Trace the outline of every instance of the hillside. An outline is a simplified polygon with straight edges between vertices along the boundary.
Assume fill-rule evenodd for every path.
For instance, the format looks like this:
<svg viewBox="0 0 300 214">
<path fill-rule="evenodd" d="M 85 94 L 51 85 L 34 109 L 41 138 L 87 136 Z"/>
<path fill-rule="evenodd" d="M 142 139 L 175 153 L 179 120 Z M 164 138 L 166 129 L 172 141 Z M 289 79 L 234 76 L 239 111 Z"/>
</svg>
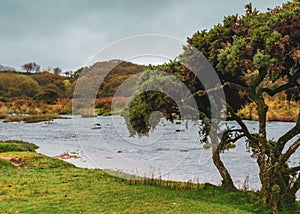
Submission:
<svg viewBox="0 0 300 214">
<path fill-rule="evenodd" d="M 81 81 L 87 86 L 96 79 L 102 80 L 100 84 L 96 86 L 98 91 L 95 102 L 96 112 L 98 114 L 110 115 L 112 98 L 113 98 L 120 85 L 130 77 L 147 69 L 146 66 L 134 64 L 134 63 L 117 60 L 102 62 L 98 62 L 89 67 L 82 67 L 68 77 L 47 72 L 37 73 L 23 73 L 11 71 L 4 71 L 0 72 L 0 114 L 1 118 L 5 118 L 7 114 L 28 114 L 35 115 L 46 114 L 72 114 L 72 99 L 77 82 Z M 267 116 L 267 120 L 286 121 L 294 121 L 299 109 L 299 99 L 282 92 L 281 94 L 275 97 L 269 97 L 266 101 L 269 106 L 269 111 Z M 238 115 L 245 119 L 257 120 L 257 113 L 252 103 L 243 99 L 237 92 L 236 96 L 229 96 Z M 154 68 L 170 73 L 182 79 L 186 85 L 191 85 L 191 76 L 184 66 L 180 66 L 177 62 L 171 62 Z M 114 97 L 120 109 L 115 113 L 119 113 L 129 99 L 129 97 Z M 133 84 L 129 84 L 127 89 L 129 92 L 137 80 L 136 77 L 131 79 Z M 103 72 L 108 70 L 107 75 L 103 77 Z M 74 98 L 80 95 L 76 93 Z M 270 84 L 266 81 L 265 84 Z M 54 115 L 53 118 L 58 118 Z M 196 89 L 191 88 L 192 91 Z"/>
<path fill-rule="evenodd" d="M 99 62 L 90 67 L 79 68 L 74 74 L 69 77 L 57 75 L 48 72 L 28 74 L 9 71 L 5 71 L 0 72 L 0 114 L 2 118 L 7 114 L 50 114 L 56 113 L 61 114 L 70 114 L 72 111 L 71 99 L 73 95 L 74 89 L 82 71 L 94 73 L 92 78 L 102 78 L 101 73 L 102 68 L 111 66 L 117 62 L 111 61 L 109 62 Z M 114 67 L 104 79 L 98 90 L 97 97 L 95 103 L 97 113 L 109 115 L 112 99 L 119 86 L 126 80 L 133 75 L 142 72 L 148 67 L 128 62 L 118 62 L 118 66 Z M 282 93 L 281 95 L 267 100 L 267 103 L 270 107 L 267 120 L 290 121 L 294 121 L 295 117 L 299 108 L 299 100 L 286 101 L 286 94 Z M 257 114 L 251 103 L 245 103 L 243 106 L 237 107 L 237 111 L 240 116 L 245 119 L 257 119 Z M 168 65 L 158 66 L 158 68 L 164 71 L 171 68 L 175 76 L 178 72 L 176 66 L 169 64 Z M 127 97 L 118 97 L 116 99 L 121 108 L 130 99 Z M 187 78 L 185 81 L 189 81 Z"/>
<path fill-rule="evenodd" d="M 89 67 L 85 67 L 78 69 L 75 73 L 68 77 L 47 72 L 37 73 L 24 73 L 9 71 L 4 71 L 0 72 L 0 114 L 2 118 L 7 114 L 51 114 L 71 114 L 72 112 L 71 100 L 73 96 L 74 90 L 78 79 L 85 79 L 85 75 L 80 73 L 83 71 L 92 73 L 94 79 L 105 78 L 100 86 L 97 94 L 96 107 L 99 113 L 109 111 L 112 98 L 119 86 L 124 81 L 134 74 L 138 73 L 144 70 L 145 66 L 135 64 L 128 62 L 124 62 L 117 60 L 111 60 L 113 61 L 99 62 Z M 102 70 L 106 68 L 112 68 L 108 75 L 104 77 L 101 76 Z M 127 99 L 121 97 L 120 99 L 121 107 Z M 88 79 L 85 81 L 93 81 Z"/>
</svg>

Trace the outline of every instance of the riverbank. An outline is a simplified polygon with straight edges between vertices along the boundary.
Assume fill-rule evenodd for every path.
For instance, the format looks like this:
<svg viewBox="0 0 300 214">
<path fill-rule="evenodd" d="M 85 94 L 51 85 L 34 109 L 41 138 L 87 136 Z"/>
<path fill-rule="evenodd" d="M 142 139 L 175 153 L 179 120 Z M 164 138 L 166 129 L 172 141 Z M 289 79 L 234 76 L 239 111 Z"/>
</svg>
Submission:
<svg viewBox="0 0 300 214">
<path fill-rule="evenodd" d="M 95 99 L 95 109 L 85 109 L 75 108 L 76 112 L 72 112 L 72 99 L 59 99 L 56 104 L 45 104 L 45 102 L 22 99 L 13 100 L 4 102 L 0 100 L 0 119 L 4 119 L 8 122 L 23 121 L 23 115 L 30 115 L 28 120 L 34 122 L 46 121 L 48 116 L 49 120 L 59 118 L 59 115 L 72 114 L 80 114 L 84 117 L 95 116 L 100 115 L 104 116 L 117 115 L 121 115 L 124 106 L 129 102 L 130 98 L 126 97 L 104 97 Z M 291 101 L 289 102 L 281 97 L 277 99 L 266 99 L 266 103 L 269 107 L 267 114 L 267 121 L 295 122 L 299 111 L 300 102 Z M 249 120 L 258 121 L 258 114 L 255 108 L 255 103 L 248 103 L 236 112 L 243 120 Z M 111 105 L 114 98 L 114 109 L 112 112 Z M 30 117 L 37 118 L 43 118 L 40 120 L 31 120 Z M 18 116 L 11 117 L 8 115 L 16 115 Z"/>
<path fill-rule="evenodd" d="M 71 164 L 57 159 L 33 152 L 36 148 L 33 144 L 29 144 L 21 141 L 10 141 L 6 142 L 0 142 L 0 181 L 0 212 L 19 213 L 95 213 L 111 212 L 132 213 L 163 213 L 167 212 L 176 213 L 241 213 L 266 212 L 258 202 L 259 193 L 250 191 L 237 191 L 231 192 L 221 187 L 210 185 L 186 183 L 182 182 L 165 181 L 153 179 L 144 179 L 136 181 L 113 176 L 104 170 L 78 168 Z M 291 213 L 295 208 L 282 213 Z M 300 203 L 297 202 L 298 209 L 300 207 Z"/>
<path fill-rule="evenodd" d="M 3 122 L 19 122 L 32 123 L 36 123 L 46 121 L 50 121 L 56 119 L 64 119 L 66 118 L 62 116 L 57 114 L 40 114 L 36 115 L 7 115 L 2 117 Z"/>
<path fill-rule="evenodd" d="M 30 151 L 26 151 L 26 148 L 32 148 L 32 145 L 24 145 L 22 152 L 18 151 L 0 152 L 0 185 L 1 189 L 0 194 L 0 212 L 20 213 L 36 213 L 40 212 L 45 213 L 90 213 L 94 212 L 101 213 L 105 212 L 140 213 L 163 213 L 167 212 L 176 213 L 238 213 L 261 212 L 265 211 L 258 202 L 259 193 L 248 191 L 240 191 L 230 192 L 223 188 L 217 186 L 176 182 L 165 182 L 158 180 L 144 179 L 143 182 L 133 182 L 129 180 L 119 178 L 111 175 L 102 170 L 78 168 L 71 164 Z M 6 143 L 10 145 L 13 141 Z M 17 142 L 17 144 L 22 144 L 22 142 Z"/>
</svg>

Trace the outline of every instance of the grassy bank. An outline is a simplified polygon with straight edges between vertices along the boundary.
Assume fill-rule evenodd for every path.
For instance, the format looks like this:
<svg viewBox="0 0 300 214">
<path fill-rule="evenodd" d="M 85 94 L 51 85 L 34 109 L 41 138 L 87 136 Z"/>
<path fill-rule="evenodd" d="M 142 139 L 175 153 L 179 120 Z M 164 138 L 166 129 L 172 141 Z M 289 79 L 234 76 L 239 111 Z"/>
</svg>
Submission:
<svg viewBox="0 0 300 214">
<path fill-rule="evenodd" d="M 129 185 L 119 179 L 109 176 L 100 170 L 93 170 L 73 168 L 35 169 L 9 169 L 2 171 L 0 179 L 1 192 L 0 193 L 0 213 L 7 211 L 10 213 L 71 213 L 110 213 L 114 212 L 129 213 L 218 213 L 249 213 L 261 210 L 257 207 L 253 198 L 245 193 L 238 192 L 234 193 L 228 193 L 220 188 L 212 187 L 208 187 L 201 190 L 173 190 L 146 185 Z"/>
<path fill-rule="evenodd" d="M 43 155 L 32 152 L 32 144 L 25 144 L 22 142 L 5 142 L 7 144 L 18 144 L 23 145 L 22 151 L 12 152 L 12 148 L 5 147 L 0 154 L 0 213 L 115 213 L 225 213 L 244 213 L 265 212 L 258 203 L 258 194 L 253 192 L 241 192 L 243 191 L 229 192 L 224 188 L 207 185 L 199 185 L 194 188 L 188 188 L 192 184 L 172 182 L 172 185 L 159 184 L 158 182 L 154 182 L 157 186 L 151 185 L 153 182 L 146 182 L 147 186 L 142 182 L 131 182 L 110 175 L 104 171 L 88 169 L 77 168 L 70 164 L 57 159 L 47 157 Z M 4 142 L 0 142 L 0 147 Z"/>
<path fill-rule="evenodd" d="M 129 97 L 104 97 L 95 99 L 95 105 L 92 109 L 84 108 L 85 104 L 81 104 L 84 107 L 74 106 L 76 111 L 72 112 L 72 99 L 60 99 L 54 104 L 47 104 L 41 101 L 37 101 L 26 99 L 11 99 L 11 101 L 3 102 L 0 101 L 0 119 L 4 119 L 5 122 L 13 122 L 17 121 L 32 122 L 38 122 L 61 118 L 59 115 L 70 114 L 80 114 L 84 117 L 88 117 L 100 115 L 104 116 L 117 115 L 121 115 L 124 107 L 129 101 Z M 292 101 L 290 102 L 285 101 L 285 96 L 281 94 L 273 99 L 270 98 L 266 99 L 266 103 L 269 107 L 267 114 L 267 121 L 295 122 L 299 109 L 299 102 Z M 251 120 L 258 120 L 258 114 L 254 103 L 248 103 L 236 112 L 242 119 Z M 29 116 L 8 116 L 12 114 L 21 115 L 31 115 Z M 111 108 L 112 101 L 114 105 L 113 111 Z M 80 105 L 80 102 L 76 103 Z"/>
<path fill-rule="evenodd" d="M 23 116 L 25 115 L 11 116 L 6 116 L 2 118 L 3 120 L 3 122 L 20 122 L 22 121 L 26 123 L 33 123 L 45 121 L 50 121 L 54 119 L 61 119 L 65 118 L 57 114 L 40 114 L 38 115 L 31 115 Z"/>
</svg>

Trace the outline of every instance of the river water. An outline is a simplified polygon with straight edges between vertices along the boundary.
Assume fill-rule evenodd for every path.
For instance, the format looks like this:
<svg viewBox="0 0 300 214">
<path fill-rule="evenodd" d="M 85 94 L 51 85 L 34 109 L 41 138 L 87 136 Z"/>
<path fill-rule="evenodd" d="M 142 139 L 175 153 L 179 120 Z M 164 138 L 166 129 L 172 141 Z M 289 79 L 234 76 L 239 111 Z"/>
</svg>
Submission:
<svg viewBox="0 0 300 214">
<path fill-rule="evenodd" d="M 164 179 L 199 182 L 209 182 L 215 184 L 221 184 L 221 178 L 212 162 L 210 149 L 204 149 L 200 143 L 198 131 L 198 125 L 191 121 L 187 123 L 188 129 L 185 124 L 168 123 L 168 121 L 162 120 L 156 128 L 146 137 L 130 137 L 123 118 L 119 116 L 88 118 L 82 118 L 79 116 L 68 116 L 70 119 L 59 119 L 50 124 L 44 122 L 31 124 L 21 123 L 6 123 L 0 122 L 0 139 L 3 140 L 11 139 L 22 140 L 34 143 L 40 147 L 37 151 L 48 156 L 56 156 L 66 152 L 82 157 L 78 159 L 72 159 L 66 160 L 80 167 L 110 169 L 116 170 L 141 176 L 156 177 L 161 177 Z M 236 148 L 224 152 L 221 156 L 226 166 L 229 170 L 236 186 L 242 188 L 247 177 L 249 187 L 254 190 L 260 188 L 260 183 L 258 175 L 258 167 L 255 159 L 251 158 L 251 153 L 247 152 L 245 140 L 242 139 L 238 141 Z M 267 122 L 268 138 L 276 140 L 281 135 L 294 126 L 294 123 L 280 122 Z M 290 165 L 300 164 L 300 153 L 298 150 L 291 158 L 289 162 Z M 251 121 L 245 121 L 250 131 L 255 132 L 258 128 L 257 122 Z M 227 122 L 229 126 L 235 126 L 235 122 Z M 96 123 L 101 124 L 101 128 L 97 129 Z M 300 191 L 298 191 L 297 198 L 300 199 Z M 177 128 L 185 131 L 176 132 Z"/>
</svg>

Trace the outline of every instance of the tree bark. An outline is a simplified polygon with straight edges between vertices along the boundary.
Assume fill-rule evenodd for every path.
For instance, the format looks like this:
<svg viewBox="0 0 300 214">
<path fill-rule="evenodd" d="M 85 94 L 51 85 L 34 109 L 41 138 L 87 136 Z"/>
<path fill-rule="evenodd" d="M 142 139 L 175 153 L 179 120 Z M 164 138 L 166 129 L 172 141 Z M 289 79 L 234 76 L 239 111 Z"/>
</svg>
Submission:
<svg viewBox="0 0 300 214">
<path fill-rule="evenodd" d="M 290 183 L 290 176 L 289 169 L 287 165 L 279 165 L 275 166 L 271 163 L 267 163 L 264 159 L 266 157 L 260 156 L 257 161 L 259 165 L 260 169 L 260 178 L 262 185 L 261 191 L 263 198 L 263 205 L 267 208 L 273 212 L 277 212 L 279 206 L 286 206 L 288 207 L 295 202 L 296 197 L 296 193 L 295 189 L 297 189 L 297 180 L 291 188 Z"/>
<path fill-rule="evenodd" d="M 210 136 L 210 137 L 212 141 L 212 156 L 214 164 L 218 170 L 222 178 L 222 186 L 223 186 L 229 189 L 236 190 L 236 187 L 235 187 L 229 172 L 228 171 L 225 166 L 221 159 L 220 154 L 220 144 L 218 143 L 218 139 L 215 134 L 214 136 Z"/>
</svg>

